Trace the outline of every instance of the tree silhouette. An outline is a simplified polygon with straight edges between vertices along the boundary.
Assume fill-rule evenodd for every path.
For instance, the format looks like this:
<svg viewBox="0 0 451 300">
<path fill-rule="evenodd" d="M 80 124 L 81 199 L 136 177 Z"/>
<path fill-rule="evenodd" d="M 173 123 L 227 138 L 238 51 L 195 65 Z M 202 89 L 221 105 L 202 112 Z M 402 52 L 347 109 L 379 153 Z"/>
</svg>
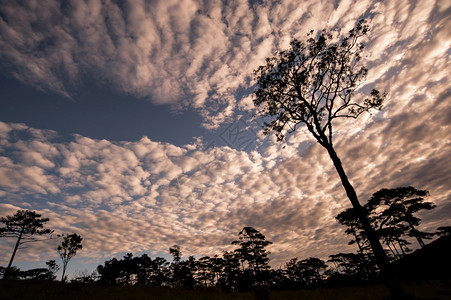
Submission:
<svg viewBox="0 0 451 300">
<path fill-rule="evenodd" d="M 367 73 L 367 69 L 361 65 L 361 55 L 364 45 L 358 40 L 368 32 L 368 26 L 364 20 L 360 20 L 352 30 L 338 42 L 333 42 L 331 34 L 324 30 L 314 38 L 311 31 L 306 42 L 292 40 L 290 49 L 278 53 L 275 57 L 267 58 L 266 64 L 257 68 L 255 72 L 258 88 L 255 93 L 254 103 L 259 109 L 259 114 L 270 119 L 270 123 L 265 123 L 265 134 L 275 131 L 278 140 L 283 141 L 287 133 L 294 132 L 298 126 L 304 124 L 319 144 L 326 149 L 340 178 L 347 195 L 359 218 L 376 258 L 378 264 L 383 274 L 389 276 L 386 271 L 389 264 L 389 260 L 360 203 L 356 192 L 349 180 L 339 157 L 334 148 L 333 139 L 333 124 L 335 120 L 345 118 L 358 118 L 362 113 L 381 108 L 386 95 L 375 89 L 371 91 L 371 96 L 360 101 L 352 101 L 353 96 L 358 88 L 364 83 Z M 387 285 L 395 297 L 403 297 L 401 286 L 387 277 Z"/>
<path fill-rule="evenodd" d="M 175 263 L 180 263 L 182 254 L 181 253 L 180 247 L 177 245 L 175 245 L 170 248 L 169 249 L 170 254 L 173 256 L 173 259 Z"/>
<path fill-rule="evenodd" d="M 40 236 L 50 234 L 54 231 L 52 230 L 44 228 L 44 224 L 48 222 L 49 218 L 39 218 L 42 216 L 34 211 L 24 210 L 19 210 L 12 216 L 8 216 L 0 218 L 0 222 L 5 226 L 0 228 L 0 237 L 12 237 L 17 239 L 15 246 L 3 278 L 8 279 L 10 270 L 17 251 L 20 247 L 20 245 L 31 242 L 34 242 L 42 240 L 35 237 L 36 235 Z"/>
<path fill-rule="evenodd" d="M 204 256 L 199 259 L 197 265 L 198 269 L 197 274 L 197 280 L 204 286 L 213 286 L 215 282 L 216 276 L 216 272 L 214 266 L 213 260 L 212 258 L 208 256 Z"/>
<path fill-rule="evenodd" d="M 369 244 L 362 226 L 357 214 L 353 208 L 349 208 L 337 214 L 336 218 L 339 223 L 348 227 L 344 232 L 351 235 L 355 238 L 348 243 L 350 245 L 356 243 L 359 249 L 359 252 L 363 257 L 368 251 Z"/>
<path fill-rule="evenodd" d="M 402 224 L 396 224 L 396 226 L 381 228 L 377 228 L 376 220 L 379 217 L 376 215 L 369 218 L 370 223 L 376 232 L 380 240 L 382 240 L 388 247 L 391 252 L 394 259 L 398 259 L 411 250 L 406 246 L 411 243 L 400 237 L 406 232 L 407 228 Z M 367 255 L 371 255 L 371 250 L 364 230 L 354 208 L 349 208 L 337 214 L 336 218 L 339 223 L 348 227 L 345 231 L 346 233 L 354 236 L 354 239 L 347 244 L 351 245 L 355 243 L 359 247 L 359 252 L 363 259 L 367 259 Z M 363 209 L 368 209 L 366 204 Z"/>
<path fill-rule="evenodd" d="M 115 258 L 105 261 L 104 266 L 100 265 L 97 267 L 97 271 L 99 274 L 99 283 L 107 285 L 115 286 L 116 285 L 128 283 L 123 278 L 123 266 L 122 261 Z"/>
<path fill-rule="evenodd" d="M 63 264 L 61 281 L 65 283 L 66 279 L 65 274 L 67 266 L 70 260 L 76 255 L 77 251 L 82 249 L 82 245 L 81 243 L 82 239 L 81 236 L 80 236 L 75 233 L 63 236 L 63 240 L 59 246 L 57 247 L 57 251 L 59 254 L 62 260 Z"/>
<path fill-rule="evenodd" d="M 224 289 L 230 291 L 236 291 L 239 287 L 239 282 L 241 273 L 240 268 L 240 259 L 235 252 L 226 251 L 223 253 L 223 257 L 221 261 L 216 261 L 217 263 L 221 263 L 221 273 L 218 280 L 218 285 Z"/>
<path fill-rule="evenodd" d="M 173 258 L 173 262 L 170 267 L 172 272 L 172 284 L 175 286 L 183 286 L 188 288 L 192 288 L 196 285 L 195 274 L 197 270 L 198 265 L 196 260 L 194 256 L 189 256 L 187 260 L 181 260 L 182 254 L 180 248 L 177 244 L 172 247 L 168 249 Z"/>
<path fill-rule="evenodd" d="M 421 221 L 418 217 L 413 215 L 421 210 L 430 210 L 436 207 L 433 203 L 424 201 L 424 197 L 428 196 L 429 192 L 425 190 L 419 190 L 411 186 L 406 187 L 399 187 L 391 189 L 382 189 L 373 194 L 367 205 L 369 212 L 380 230 L 384 227 L 396 228 L 400 231 L 407 232 L 407 236 L 415 237 L 421 247 L 425 247 L 424 239 L 431 239 L 434 234 L 432 233 L 420 231 L 417 227 Z"/>
<path fill-rule="evenodd" d="M 181 286 L 182 284 L 183 276 L 182 272 L 184 271 L 182 269 L 183 267 L 181 263 L 181 258 L 182 254 L 179 245 L 175 245 L 169 248 L 169 252 L 173 257 L 173 263 L 171 264 L 172 278 L 173 285 L 177 286 Z"/>
<path fill-rule="evenodd" d="M 286 273 L 289 279 L 293 282 L 298 286 L 313 286 L 317 284 L 322 281 L 322 273 L 327 267 L 326 263 L 322 260 L 318 258 L 312 257 L 299 261 L 297 257 L 290 260 L 286 265 Z"/>
<path fill-rule="evenodd" d="M 244 271 L 249 274 L 249 276 L 257 280 L 257 284 L 262 284 L 265 271 L 269 269 L 269 260 L 268 255 L 270 254 L 265 248 L 272 243 L 265 240 L 265 236 L 252 227 L 244 227 L 239 233 L 239 240 L 233 241 L 232 244 L 241 246 L 234 251 L 242 263 Z M 245 264 L 247 264 L 247 268 L 245 268 Z"/>
<path fill-rule="evenodd" d="M 153 267 L 150 279 L 150 284 L 156 286 L 161 287 L 168 284 L 169 280 L 169 262 L 165 259 L 161 257 L 156 257 L 153 261 L 153 263 L 152 267 Z"/>
<path fill-rule="evenodd" d="M 48 270 L 51 275 L 51 279 L 54 280 L 56 279 L 56 274 L 59 270 L 60 268 L 58 264 L 57 264 L 55 260 L 48 260 L 46 263 Z"/>
<path fill-rule="evenodd" d="M 442 227 L 438 227 L 437 230 L 436 235 L 443 237 L 444 236 L 450 236 L 451 234 L 451 226 L 440 226 Z"/>
<path fill-rule="evenodd" d="M 336 278 L 338 274 L 342 277 L 355 281 L 368 280 L 374 278 L 376 273 L 376 268 L 375 264 L 374 259 L 370 256 L 366 258 L 359 254 L 351 253 L 337 253 L 339 254 L 330 255 L 328 262 L 335 264 L 335 270 L 330 270 L 328 275 L 332 278 Z"/>
</svg>

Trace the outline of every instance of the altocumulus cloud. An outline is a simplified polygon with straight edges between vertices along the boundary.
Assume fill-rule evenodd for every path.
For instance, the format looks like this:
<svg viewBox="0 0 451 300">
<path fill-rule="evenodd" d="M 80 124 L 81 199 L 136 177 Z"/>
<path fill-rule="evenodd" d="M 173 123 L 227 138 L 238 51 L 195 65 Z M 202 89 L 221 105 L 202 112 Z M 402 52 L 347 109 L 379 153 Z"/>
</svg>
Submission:
<svg viewBox="0 0 451 300">
<path fill-rule="evenodd" d="M 235 109 L 247 98 L 236 94 L 237 89 L 246 90 L 252 86 L 252 71 L 277 50 L 285 48 L 292 37 L 303 38 L 309 30 L 327 27 L 348 30 L 359 17 L 370 17 L 374 29 L 370 36 L 369 58 L 377 65 L 368 82 L 379 81 L 387 83 L 394 72 L 400 72 L 419 57 L 424 58 L 427 68 L 432 69 L 435 63 L 443 65 L 443 56 L 449 47 L 449 35 L 446 24 L 449 18 L 446 1 L 393 1 L 389 3 L 377 1 L 342 1 L 321 3 L 317 1 L 233 1 L 226 3 L 222 1 L 127 1 L 119 3 L 115 1 L 47 1 L 0 2 L 0 61 L 9 71 L 10 75 L 38 88 L 59 93 L 68 97 L 82 85 L 87 76 L 100 84 L 114 87 L 120 91 L 158 103 L 171 104 L 175 107 L 196 109 L 203 116 L 205 128 L 216 128 L 233 117 Z M 441 55 L 442 61 L 436 59 Z"/>
<path fill-rule="evenodd" d="M 363 202 L 379 188 L 410 185 L 431 191 L 431 198 L 439 207 L 423 216 L 423 229 L 432 230 L 448 222 L 450 210 L 450 91 L 449 87 L 450 5 L 447 1 L 340 1 L 336 4 L 313 1 L 293 1 L 265 2 L 239 1 L 226 5 L 222 2 L 168 1 L 136 2 L 119 5 L 113 1 L 67 2 L 48 1 L 15 3 L 2 0 L 0 26 L 0 61 L 10 75 L 38 88 L 68 96 L 82 84 L 86 74 L 100 83 L 157 103 L 198 110 L 203 117 L 205 128 L 215 128 L 233 117 L 238 109 L 248 110 L 251 97 L 236 92 L 252 88 L 252 71 L 277 49 L 285 48 L 292 37 L 303 38 L 307 30 L 331 27 L 349 29 L 362 14 L 370 19 L 371 25 L 366 56 L 370 70 L 365 91 L 375 85 L 389 94 L 385 109 L 371 116 L 341 123 L 336 128 L 336 148 Z M 252 151 L 246 152 L 226 147 L 215 147 L 205 150 L 201 143 L 177 146 L 144 138 L 138 141 L 111 142 L 75 135 L 70 142 L 56 142 L 57 132 L 32 128 L 24 124 L 0 123 L 0 212 L 2 216 L 20 209 L 36 209 L 51 219 L 50 226 L 61 232 L 77 232 L 84 237 L 86 251 L 79 254 L 93 259 L 126 251 L 166 252 L 169 246 L 178 243 L 187 254 L 211 255 L 226 249 L 243 226 L 254 226 L 272 241 L 273 264 L 277 265 L 293 257 L 326 256 L 350 250 L 344 231 L 334 220 L 334 216 L 349 205 L 327 154 L 304 133 L 302 128 L 289 138 L 284 149 L 271 138 Z M 51 246 L 41 245 L 41 252 L 24 249 L 17 259 L 30 260 L 53 256 Z M 2 244 L 3 253 L 11 250 Z"/>
<path fill-rule="evenodd" d="M 253 226 L 264 232 L 273 243 L 272 248 L 274 263 L 280 263 L 294 256 L 325 256 L 348 248 L 343 230 L 334 222 L 334 216 L 349 205 L 333 168 L 325 152 L 300 132 L 290 138 L 285 148 L 275 143 L 260 152 L 246 152 L 218 146 L 204 151 L 201 144 L 192 144 L 179 147 L 166 143 L 156 142 L 144 137 L 140 141 L 115 143 L 76 135 L 70 143 L 54 143 L 55 132 L 30 128 L 22 124 L 1 123 L 0 182 L 3 214 L 11 213 L 18 208 L 39 210 L 52 220 L 49 225 L 61 232 L 77 232 L 85 237 L 86 249 L 83 255 L 93 258 L 126 251 L 158 253 L 165 252 L 168 246 L 176 243 L 182 245 L 187 254 L 214 254 L 226 249 L 242 226 Z M 432 191 L 432 200 L 438 205 L 436 215 L 445 215 L 449 205 L 449 140 L 443 138 L 447 133 L 446 126 L 437 122 L 428 124 L 419 135 L 410 132 L 428 120 L 431 115 L 441 114 L 435 109 L 441 99 L 436 99 L 415 113 L 395 115 L 389 121 L 380 121 L 376 117 L 363 123 L 361 132 L 339 134 L 340 141 L 337 148 L 362 199 L 367 199 L 377 188 L 412 185 Z M 426 216 L 424 227 L 432 230 L 441 224 L 446 224 L 447 219 L 435 218 L 433 213 Z M 52 250 L 43 245 L 40 253 L 25 250 L 19 255 L 32 259 L 51 254 Z M 406 126 L 396 125 L 402 121 Z"/>
</svg>

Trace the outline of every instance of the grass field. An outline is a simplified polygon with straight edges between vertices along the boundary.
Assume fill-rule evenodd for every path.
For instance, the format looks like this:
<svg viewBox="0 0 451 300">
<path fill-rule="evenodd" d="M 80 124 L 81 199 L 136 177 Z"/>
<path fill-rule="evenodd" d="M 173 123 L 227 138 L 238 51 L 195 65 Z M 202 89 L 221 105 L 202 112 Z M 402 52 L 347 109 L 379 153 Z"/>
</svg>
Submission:
<svg viewBox="0 0 451 300">
<path fill-rule="evenodd" d="M 309 290 L 262 291 L 243 293 L 225 293 L 218 289 L 204 289 L 190 290 L 178 288 L 150 288 L 137 286 L 103 287 L 95 285 L 77 284 L 68 284 L 64 285 L 58 282 L 36 281 L 0 281 L 0 299 L 47 299 L 79 300 L 90 299 L 129 300 L 134 299 L 159 299 L 163 300 L 176 299 L 191 299 L 195 300 L 224 299 L 295 299 L 347 299 L 351 300 L 358 299 L 389 299 L 389 294 L 384 286 L 351 287 L 329 288 L 324 288 Z M 411 299 L 451 299 L 451 281 L 423 281 L 419 282 L 404 283 L 404 288 Z"/>
</svg>

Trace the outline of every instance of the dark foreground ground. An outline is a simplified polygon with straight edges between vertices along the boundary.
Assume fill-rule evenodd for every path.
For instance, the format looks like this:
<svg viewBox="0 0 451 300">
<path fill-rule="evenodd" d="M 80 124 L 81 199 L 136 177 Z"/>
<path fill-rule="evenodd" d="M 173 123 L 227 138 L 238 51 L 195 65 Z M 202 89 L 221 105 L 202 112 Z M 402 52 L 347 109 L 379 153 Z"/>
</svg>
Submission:
<svg viewBox="0 0 451 300">
<path fill-rule="evenodd" d="M 113 300 L 138 299 L 191 299 L 195 300 L 226 299 L 329 299 L 389 299 L 389 294 L 385 287 L 381 285 L 361 287 L 324 288 L 309 290 L 262 291 L 242 293 L 225 293 L 218 289 L 202 289 L 196 290 L 156 288 L 150 288 L 135 286 L 109 287 L 81 284 L 69 284 L 63 285 L 59 282 L 37 281 L 0 281 L 0 299 L 31 299 L 35 300 L 44 299 L 62 299 L 66 300 L 79 299 L 109 299 Z M 403 283 L 403 286 L 410 299 L 451 299 L 451 281 L 435 280 L 412 282 Z"/>
</svg>

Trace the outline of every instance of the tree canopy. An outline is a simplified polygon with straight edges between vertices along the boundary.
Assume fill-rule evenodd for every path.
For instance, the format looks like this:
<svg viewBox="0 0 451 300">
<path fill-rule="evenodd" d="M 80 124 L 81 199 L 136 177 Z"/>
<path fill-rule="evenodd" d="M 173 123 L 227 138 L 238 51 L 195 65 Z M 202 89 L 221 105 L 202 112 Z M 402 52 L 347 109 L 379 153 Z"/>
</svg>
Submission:
<svg viewBox="0 0 451 300">
<path fill-rule="evenodd" d="M 436 207 L 432 202 L 425 201 L 425 197 L 429 195 L 429 191 L 417 189 L 411 186 L 407 187 L 399 187 L 391 189 L 382 189 L 373 194 L 371 198 L 366 205 L 373 223 L 381 230 L 388 227 L 393 229 L 397 228 L 400 232 L 406 232 L 408 236 L 414 237 L 418 242 L 421 247 L 425 247 L 424 239 L 430 239 L 434 234 L 418 230 L 417 226 L 419 226 L 421 221 L 415 214 L 422 210 L 430 210 Z"/>
<path fill-rule="evenodd" d="M 57 247 L 57 251 L 61 258 L 63 263 L 63 265 L 61 281 L 65 282 L 65 274 L 68 263 L 77 252 L 83 248 L 81 242 L 83 240 L 81 236 L 80 236 L 75 233 L 67 235 L 63 235 L 63 240 L 59 246 Z"/>
<path fill-rule="evenodd" d="M 4 224 L 0 229 L 0 237 L 11 237 L 17 239 L 8 265 L 5 272 L 4 278 L 8 278 L 11 267 L 17 251 L 22 244 L 31 242 L 35 242 L 41 240 L 35 237 L 50 234 L 54 231 L 43 227 L 50 220 L 47 218 L 41 218 L 41 215 L 33 211 L 27 210 L 18 210 L 13 216 L 0 217 L 0 223 Z"/>
<path fill-rule="evenodd" d="M 373 88 L 370 97 L 366 98 L 361 101 L 354 101 L 353 96 L 365 80 L 368 70 L 361 63 L 361 53 L 365 45 L 358 40 L 368 32 L 368 26 L 364 20 L 360 20 L 344 39 L 334 43 L 332 34 L 324 30 L 314 37 L 314 31 L 310 32 L 306 41 L 292 40 L 290 49 L 279 52 L 275 57 L 267 58 L 265 65 L 259 67 L 255 72 L 258 88 L 255 93 L 254 104 L 260 108 L 260 114 L 271 117 L 272 121 L 266 124 L 265 134 L 275 131 L 279 140 L 283 140 L 287 132 L 293 132 L 299 124 L 305 124 L 317 141 L 323 146 L 332 145 L 333 129 L 333 120 L 340 118 L 356 118 L 361 114 L 374 108 L 380 109 L 386 95 Z"/>
<path fill-rule="evenodd" d="M 416 239 L 421 247 L 425 246 L 424 239 L 432 239 L 433 233 L 418 230 L 421 220 L 416 214 L 421 211 L 426 210 L 430 210 L 436 207 L 432 202 L 425 201 L 425 197 L 429 195 L 429 191 L 417 189 L 411 186 L 388 189 L 384 188 L 374 193 L 365 205 L 364 208 L 369 217 L 371 225 L 377 234 L 379 239 L 386 245 L 392 254 L 392 258 L 396 259 L 400 258 L 410 251 L 408 238 L 412 237 Z M 353 235 L 354 239 L 351 243 L 357 243 L 361 253 L 368 250 L 366 246 L 368 244 L 368 240 L 364 231 L 361 223 L 353 208 L 348 208 L 337 215 L 336 218 L 339 223 L 348 227 L 346 233 Z"/>
</svg>

